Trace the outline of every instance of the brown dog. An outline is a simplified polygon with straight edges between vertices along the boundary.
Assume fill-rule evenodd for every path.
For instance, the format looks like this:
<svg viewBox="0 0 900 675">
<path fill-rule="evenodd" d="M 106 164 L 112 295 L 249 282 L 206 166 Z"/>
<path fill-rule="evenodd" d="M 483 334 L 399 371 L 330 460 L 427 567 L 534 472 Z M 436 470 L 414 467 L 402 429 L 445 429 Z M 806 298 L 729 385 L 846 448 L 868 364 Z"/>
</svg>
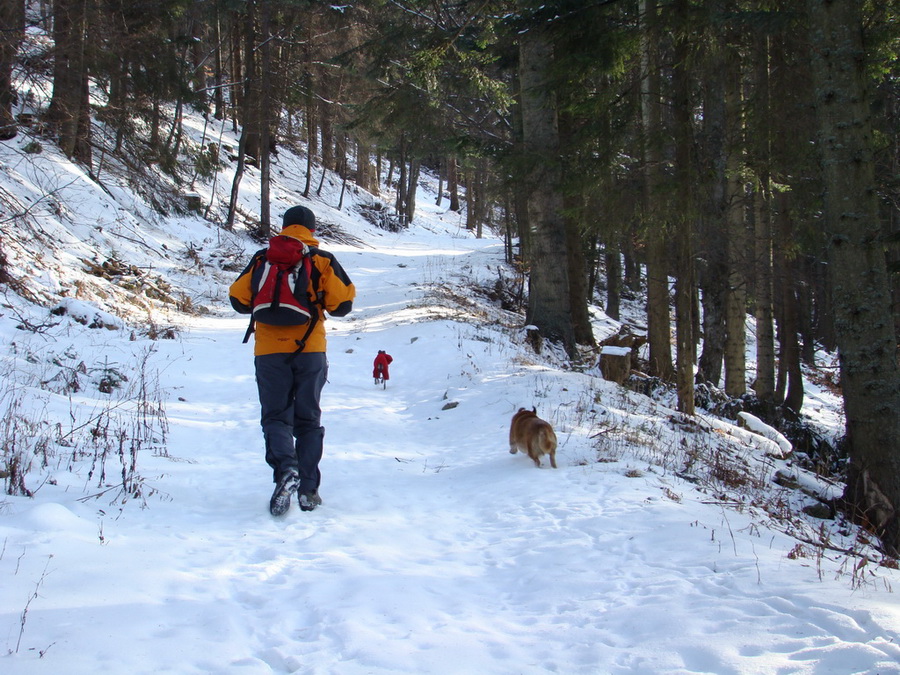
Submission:
<svg viewBox="0 0 900 675">
<path fill-rule="evenodd" d="M 513 417 L 509 432 L 510 453 L 514 454 L 520 450 L 531 458 L 537 467 L 541 466 L 541 455 L 549 455 L 551 467 L 557 468 L 555 457 L 557 445 L 557 438 L 551 425 L 537 416 L 534 408 L 530 412 L 521 407 Z"/>
</svg>

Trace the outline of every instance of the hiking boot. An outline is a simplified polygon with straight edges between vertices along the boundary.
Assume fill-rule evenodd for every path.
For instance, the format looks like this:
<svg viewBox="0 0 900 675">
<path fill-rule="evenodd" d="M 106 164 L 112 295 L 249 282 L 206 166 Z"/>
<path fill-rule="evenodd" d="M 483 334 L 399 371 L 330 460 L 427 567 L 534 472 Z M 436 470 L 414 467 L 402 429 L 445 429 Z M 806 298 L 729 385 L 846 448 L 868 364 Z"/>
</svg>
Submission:
<svg viewBox="0 0 900 675">
<path fill-rule="evenodd" d="M 270 513 L 274 516 L 280 516 L 287 512 L 290 506 L 292 495 L 297 489 L 299 482 L 299 474 L 295 471 L 288 471 L 279 479 L 270 501 Z"/>
<path fill-rule="evenodd" d="M 318 506 L 322 504 L 322 499 L 315 490 L 310 492 L 299 493 L 299 504 L 302 511 L 312 511 Z"/>
</svg>

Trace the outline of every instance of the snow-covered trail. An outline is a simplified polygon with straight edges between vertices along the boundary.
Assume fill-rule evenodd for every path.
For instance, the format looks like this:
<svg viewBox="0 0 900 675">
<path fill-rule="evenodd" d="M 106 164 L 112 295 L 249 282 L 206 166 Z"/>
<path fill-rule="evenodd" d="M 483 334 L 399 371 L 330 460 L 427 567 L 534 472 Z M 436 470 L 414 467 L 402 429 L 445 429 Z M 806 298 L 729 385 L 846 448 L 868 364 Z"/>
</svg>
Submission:
<svg viewBox="0 0 900 675">
<path fill-rule="evenodd" d="M 0 660 L 5 673 L 306 673 L 310 674 L 465 673 L 900 673 L 900 612 L 881 593 L 851 592 L 846 581 L 818 581 L 815 572 L 783 557 L 794 543 L 779 534 L 760 536 L 748 516 L 704 504 L 686 486 L 660 474 L 631 477 L 621 463 L 596 463 L 584 431 L 571 428 L 572 410 L 590 398 L 587 379 L 514 364 L 514 349 L 474 326 L 429 318 L 421 285 L 450 275 L 462 259 L 480 265 L 501 255 L 496 243 L 395 237 L 374 249 L 333 248 L 361 290 L 355 312 L 347 319 L 329 321 L 330 374 L 323 401 L 326 436 L 321 509 L 274 519 L 267 513 L 272 478 L 264 462 L 250 346 L 239 343 L 246 324 L 239 318 L 198 319 L 181 340 L 159 343 L 157 359 L 169 396 L 169 457 L 141 457 L 141 474 L 164 494 L 141 511 L 133 503 L 120 513 L 98 502 L 18 502 L 1 535 L 9 540 L 4 566 L 22 551 L 21 571 L 28 590 L 49 564 L 24 626 L 20 652 Z M 533 405 L 559 425 L 561 446 L 557 471 L 506 452 L 508 418 L 517 407 Z M 387 389 L 373 386 L 370 364 L 379 348 L 396 357 Z M 15 646 L 20 626 L 6 613 L 7 645 Z"/>
</svg>

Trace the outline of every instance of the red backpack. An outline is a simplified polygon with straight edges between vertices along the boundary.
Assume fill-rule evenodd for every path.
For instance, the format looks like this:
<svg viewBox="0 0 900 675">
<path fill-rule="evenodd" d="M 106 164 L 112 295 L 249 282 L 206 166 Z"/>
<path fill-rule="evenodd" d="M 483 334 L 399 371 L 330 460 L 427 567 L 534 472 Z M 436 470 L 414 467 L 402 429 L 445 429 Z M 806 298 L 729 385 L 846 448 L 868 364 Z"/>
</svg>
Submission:
<svg viewBox="0 0 900 675">
<path fill-rule="evenodd" d="M 319 316 L 316 303 L 318 269 L 312 262 L 313 251 L 302 241 L 285 235 L 276 235 L 269 240 L 268 248 L 257 252 L 251 262 L 251 320 L 243 342 L 247 342 L 254 329 L 254 322 L 279 326 L 296 326 L 310 324 L 305 341 Z M 310 296 L 309 288 L 312 280 L 314 296 Z"/>
</svg>

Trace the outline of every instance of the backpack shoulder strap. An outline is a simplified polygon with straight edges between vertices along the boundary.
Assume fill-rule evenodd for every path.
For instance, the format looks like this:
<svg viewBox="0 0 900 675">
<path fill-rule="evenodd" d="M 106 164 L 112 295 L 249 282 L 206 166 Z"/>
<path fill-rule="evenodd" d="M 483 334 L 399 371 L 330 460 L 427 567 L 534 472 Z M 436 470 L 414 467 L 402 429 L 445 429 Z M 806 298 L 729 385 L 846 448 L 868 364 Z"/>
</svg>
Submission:
<svg viewBox="0 0 900 675">
<path fill-rule="evenodd" d="M 265 259 L 266 249 L 259 249 L 253 256 L 245 269 L 244 274 L 248 273 L 253 274 L 259 263 Z M 255 329 L 255 319 L 251 310 L 248 327 L 245 333 L 242 343 L 247 343 L 251 335 Z M 251 296 L 250 305 L 252 309 L 254 299 L 257 294 L 251 279 Z"/>
</svg>

